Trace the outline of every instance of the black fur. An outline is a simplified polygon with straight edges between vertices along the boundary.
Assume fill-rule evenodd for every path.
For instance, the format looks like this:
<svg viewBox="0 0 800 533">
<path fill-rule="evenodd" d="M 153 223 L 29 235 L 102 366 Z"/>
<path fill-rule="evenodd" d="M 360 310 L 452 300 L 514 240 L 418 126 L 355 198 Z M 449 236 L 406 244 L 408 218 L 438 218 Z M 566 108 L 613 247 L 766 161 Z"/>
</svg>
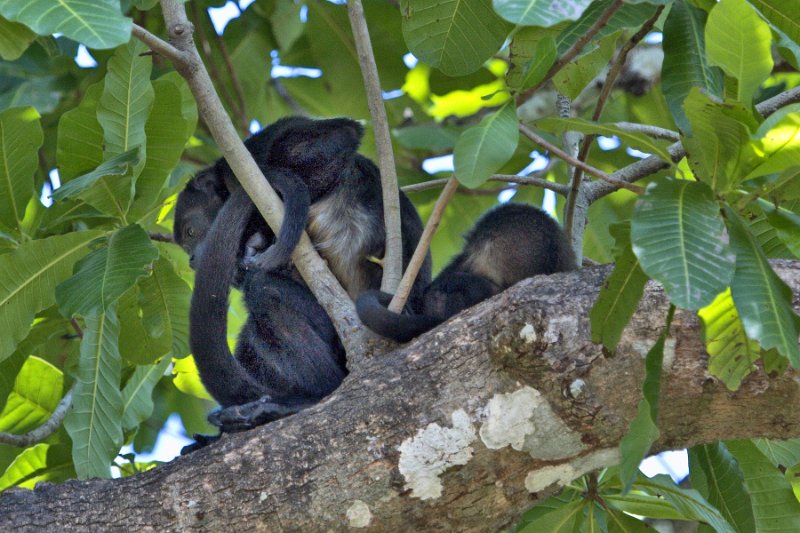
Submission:
<svg viewBox="0 0 800 533">
<path fill-rule="evenodd" d="M 485 213 L 465 237 L 466 243 L 462 252 L 451 261 L 425 290 L 423 298 L 423 312 L 415 315 L 412 311 L 399 315 L 385 309 L 392 297 L 380 291 L 368 291 L 360 296 L 356 305 L 359 317 L 366 326 L 380 335 L 402 342 L 406 342 L 441 323 L 457 313 L 502 291 L 521 280 L 539 274 L 548 274 L 576 269 L 575 258 L 568 239 L 556 221 L 536 207 L 522 204 L 504 204 Z"/>
<path fill-rule="evenodd" d="M 368 258 L 383 256 L 385 243 L 382 196 L 379 171 L 371 161 L 356 152 L 364 130 L 359 124 L 349 119 L 314 120 L 302 117 L 290 117 L 279 120 L 245 141 L 256 162 L 284 199 L 286 212 L 279 236 L 271 248 L 246 260 L 262 268 L 271 269 L 286 263 L 306 225 L 312 240 L 350 296 L 355 299 L 362 291 L 379 288 L 383 270 Z M 195 257 L 203 251 L 198 245 L 229 193 L 239 187 L 226 161 L 221 159 L 192 180 L 178 197 L 174 226 L 175 240 Z M 403 265 L 407 265 L 424 228 L 414 206 L 401 191 L 400 195 Z M 247 244 L 254 235 L 261 233 L 269 243 L 273 234 L 258 213 L 253 213 L 237 254 L 242 257 Z M 430 260 L 428 256 L 408 300 L 413 309 L 420 311 L 423 290 L 430 280 Z M 311 208 L 307 208 L 303 199 L 294 198 L 307 191 Z"/>
<path fill-rule="evenodd" d="M 227 345 L 228 292 L 236 271 L 237 249 L 254 208 L 253 204 L 242 189 L 237 189 L 223 205 L 209 231 L 202 255 L 198 258 L 195 284 L 190 311 L 190 345 L 203 382 L 210 394 L 225 408 L 255 402 L 259 407 L 259 420 L 253 422 L 249 417 L 244 427 L 286 416 L 315 403 L 335 389 L 346 374 L 345 355 L 330 319 L 306 287 L 296 281 L 289 270 L 270 272 L 259 268 L 247 270 L 242 285 L 249 316 L 239 336 L 234 359 Z M 232 417 L 216 415 L 223 422 Z"/>
</svg>

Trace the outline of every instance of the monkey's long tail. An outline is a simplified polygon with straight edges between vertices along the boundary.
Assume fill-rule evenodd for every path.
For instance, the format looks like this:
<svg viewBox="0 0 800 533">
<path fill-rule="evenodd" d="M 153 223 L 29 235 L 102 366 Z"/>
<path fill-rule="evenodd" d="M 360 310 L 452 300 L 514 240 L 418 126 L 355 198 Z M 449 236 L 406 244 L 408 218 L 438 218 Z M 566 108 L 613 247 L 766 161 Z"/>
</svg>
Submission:
<svg viewBox="0 0 800 533">
<path fill-rule="evenodd" d="M 232 193 L 217 215 L 206 237 L 207 241 L 196 272 L 194 289 L 191 302 L 189 341 L 202 381 L 211 395 L 224 407 L 256 400 L 265 394 L 260 384 L 252 378 L 230 352 L 227 340 L 228 295 L 236 272 L 238 250 L 246 227 L 254 207 L 252 202 L 244 190 L 240 188 Z"/>
<path fill-rule="evenodd" d="M 357 300 L 356 305 L 357 314 L 364 325 L 381 336 L 401 342 L 406 342 L 440 324 L 442 320 L 425 315 L 399 314 L 389 311 L 387 307 L 392 298 L 392 295 L 381 291 L 373 290 L 362 293 Z"/>
</svg>

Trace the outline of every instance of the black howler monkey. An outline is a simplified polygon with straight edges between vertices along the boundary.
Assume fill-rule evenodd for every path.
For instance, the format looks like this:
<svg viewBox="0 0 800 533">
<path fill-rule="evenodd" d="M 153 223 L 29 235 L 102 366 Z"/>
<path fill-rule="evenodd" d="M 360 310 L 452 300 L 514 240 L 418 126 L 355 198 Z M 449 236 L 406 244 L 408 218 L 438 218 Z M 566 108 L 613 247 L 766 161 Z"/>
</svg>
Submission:
<svg viewBox="0 0 800 533">
<path fill-rule="evenodd" d="M 314 244 L 351 297 L 355 299 L 362 291 L 380 287 L 382 269 L 368 258 L 383 256 L 385 240 L 380 172 L 371 161 L 356 152 L 363 132 L 361 125 L 347 118 L 316 120 L 300 117 L 288 117 L 276 121 L 244 142 L 256 162 L 282 197 L 286 207 L 284 221 L 275 243 L 264 253 L 247 258 L 247 262 L 269 269 L 286 264 L 306 225 Z M 222 158 L 192 180 L 178 197 L 174 229 L 175 239 L 192 256 L 203 252 L 197 245 L 229 193 L 239 187 L 227 162 Z M 407 266 L 422 232 L 422 223 L 413 205 L 401 191 L 400 195 L 403 265 Z M 269 243 L 273 234 L 258 213 L 253 212 L 238 253 L 241 258 L 247 242 L 255 246 L 258 240 L 249 240 L 261 233 Z M 423 288 L 430 282 L 430 260 L 428 256 L 409 299 L 412 309 L 419 310 Z M 270 169 L 280 169 L 284 172 L 272 174 Z"/>
<path fill-rule="evenodd" d="M 365 325 L 382 336 L 402 342 L 406 342 L 441 323 L 457 313 L 502 291 L 523 279 L 539 274 L 548 274 L 576 269 L 575 260 L 569 240 L 556 221 L 535 206 L 511 203 L 501 205 L 485 213 L 465 236 L 466 242 L 463 251 L 450 262 L 424 291 L 422 314 L 410 312 L 398 315 L 386 309 L 392 295 L 374 290 L 363 293 L 356 303 L 358 315 Z"/>
<path fill-rule="evenodd" d="M 210 418 L 225 430 L 243 429 L 289 415 L 317 402 L 336 388 L 347 373 L 344 351 L 329 317 L 307 288 L 295 279 L 289 269 L 271 271 L 256 267 L 246 270 L 241 284 L 249 315 L 239 335 L 234 358 L 227 345 L 228 294 L 236 272 L 238 247 L 255 206 L 242 188 L 234 191 L 219 211 L 207 234 L 203 252 L 196 261 L 196 276 L 190 311 L 190 344 L 202 381 L 209 392 L 224 408 L 244 406 L 220 411 Z"/>
</svg>

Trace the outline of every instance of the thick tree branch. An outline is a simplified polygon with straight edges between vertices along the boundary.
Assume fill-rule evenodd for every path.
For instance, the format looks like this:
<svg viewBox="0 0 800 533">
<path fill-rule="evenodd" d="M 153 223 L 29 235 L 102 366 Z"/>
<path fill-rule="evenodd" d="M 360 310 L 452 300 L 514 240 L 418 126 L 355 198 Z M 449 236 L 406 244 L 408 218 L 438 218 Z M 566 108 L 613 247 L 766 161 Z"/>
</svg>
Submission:
<svg viewBox="0 0 800 533">
<path fill-rule="evenodd" d="M 172 44 L 168 45 L 153 37 L 143 30 L 135 30 L 134 34 L 160 53 L 164 53 L 173 63 L 176 69 L 186 80 L 195 98 L 200 113 L 231 168 L 271 228 L 277 233 L 283 218 L 283 204 L 268 182 L 239 138 L 216 92 L 192 39 L 192 26 L 188 19 L 183 5 L 177 0 L 162 0 L 161 6 Z M 348 353 L 350 364 L 369 353 L 373 342 L 358 321 L 353 304 L 343 289 L 314 248 L 308 236 L 304 233 L 292 257 L 297 268 L 317 299 L 329 314 Z"/>
<path fill-rule="evenodd" d="M 373 128 L 382 183 L 383 199 L 384 221 L 386 235 L 381 289 L 390 293 L 395 293 L 401 280 L 402 270 L 402 238 L 400 220 L 400 206 L 396 170 L 388 123 L 381 90 L 379 77 L 361 0 L 348 0 L 348 13 L 364 82 Z"/>
<path fill-rule="evenodd" d="M 70 482 L 60 485 L 42 485 L 34 491 L 14 490 L 0 495 L 0 531 L 84 531 L 107 527 L 112 516 L 115 527 L 128 530 L 178 530 L 319 531 L 366 527 L 368 531 L 426 530 L 494 531 L 513 523 L 523 511 L 584 472 L 618 462 L 617 446 L 635 412 L 640 395 L 644 356 L 660 332 L 669 305 L 661 287 L 650 282 L 613 358 L 591 341 L 588 313 L 611 268 L 606 266 L 526 280 L 392 353 L 365 361 L 326 401 L 293 417 L 244 433 L 224 436 L 218 443 L 150 471 L 122 480 Z M 735 394 L 706 372 L 707 359 L 695 313 L 677 312 L 665 351 L 659 440 L 654 451 L 734 438 L 800 436 L 800 379 L 795 369 L 775 378 L 755 371 Z M 800 262 L 780 261 L 773 264 L 796 295 L 800 290 Z"/>
</svg>

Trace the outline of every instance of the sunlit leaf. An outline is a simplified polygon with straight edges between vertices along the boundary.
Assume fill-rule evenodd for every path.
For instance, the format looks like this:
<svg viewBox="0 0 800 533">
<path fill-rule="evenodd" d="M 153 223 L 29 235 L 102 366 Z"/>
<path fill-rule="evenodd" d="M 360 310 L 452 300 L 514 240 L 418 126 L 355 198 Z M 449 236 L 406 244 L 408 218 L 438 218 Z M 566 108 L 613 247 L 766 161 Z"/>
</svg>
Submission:
<svg viewBox="0 0 800 533">
<path fill-rule="evenodd" d="M 800 45 L 800 20 L 797 16 L 797 6 L 794 0 L 748 0 L 768 21 L 780 30 L 796 44 Z"/>
<path fill-rule="evenodd" d="M 548 27 L 565 20 L 577 20 L 591 3 L 592 0 L 566 0 L 555 3 L 550 0 L 493 0 L 492 4 L 495 11 L 506 20 L 517 25 Z"/>
<path fill-rule="evenodd" d="M 11 61 L 15 60 L 21 56 L 37 36 L 25 25 L 17 22 L 13 22 L 0 17 L 0 58 L 7 61 Z"/>
<path fill-rule="evenodd" d="M 49 363 L 35 356 L 29 356 L 25 362 L 15 380 L 14 386 L 3 410 L 0 414 L 0 432 L 7 432 L 17 434 L 21 434 L 36 428 L 48 420 L 61 399 L 63 384 L 63 376 L 62 372 Z"/>
</svg>

